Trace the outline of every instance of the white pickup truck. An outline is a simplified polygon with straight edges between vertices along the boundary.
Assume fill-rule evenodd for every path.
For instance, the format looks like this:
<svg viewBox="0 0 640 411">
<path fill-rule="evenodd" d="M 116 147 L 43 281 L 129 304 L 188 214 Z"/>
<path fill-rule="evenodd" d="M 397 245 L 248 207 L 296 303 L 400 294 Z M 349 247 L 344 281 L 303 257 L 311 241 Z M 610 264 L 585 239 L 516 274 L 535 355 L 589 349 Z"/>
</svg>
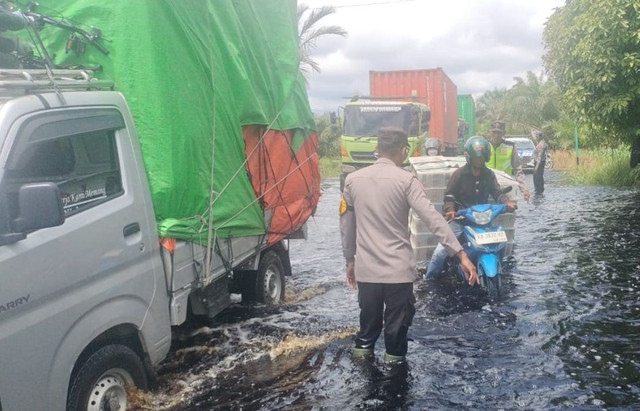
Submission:
<svg viewBox="0 0 640 411">
<path fill-rule="evenodd" d="M 284 275 L 291 274 L 286 241 L 267 246 L 264 235 L 225 239 L 210 247 L 178 240 L 171 251 L 160 246 L 150 192 L 133 120 L 123 95 L 114 91 L 87 90 L 109 85 L 78 72 L 53 73 L 60 78 L 54 86 L 45 72 L 0 70 L 0 410 L 126 409 L 125 384 L 145 389 L 152 378 L 154 368 L 170 351 L 171 327 L 183 323 L 189 313 L 213 316 L 230 304 L 230 292 L 236 289 L 246 298 L 269 303 L 279 301 L 284 295 Z M 82 74 L 85 80 L 67 79 Z"/>
</svg>

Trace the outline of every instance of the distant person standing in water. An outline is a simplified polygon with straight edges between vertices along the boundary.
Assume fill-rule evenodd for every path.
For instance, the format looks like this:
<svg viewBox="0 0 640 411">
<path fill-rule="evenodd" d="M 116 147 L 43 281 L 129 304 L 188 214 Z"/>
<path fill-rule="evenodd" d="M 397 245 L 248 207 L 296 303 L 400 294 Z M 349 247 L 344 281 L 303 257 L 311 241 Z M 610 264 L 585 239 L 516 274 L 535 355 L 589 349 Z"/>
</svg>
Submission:
<svg viewBox="0 0 640 411">
<path fill-rule="evenodd" d="M 546 142 L 544 133 L 538 130 L 534 130 L 532 134 L 536 141 L 536 144 L 534 158 L 534 168 L 533 177 L 535 194 L 540 195 L 544 192 L 544 173 L 548 148 L 548 146 Z"/>
</svg>

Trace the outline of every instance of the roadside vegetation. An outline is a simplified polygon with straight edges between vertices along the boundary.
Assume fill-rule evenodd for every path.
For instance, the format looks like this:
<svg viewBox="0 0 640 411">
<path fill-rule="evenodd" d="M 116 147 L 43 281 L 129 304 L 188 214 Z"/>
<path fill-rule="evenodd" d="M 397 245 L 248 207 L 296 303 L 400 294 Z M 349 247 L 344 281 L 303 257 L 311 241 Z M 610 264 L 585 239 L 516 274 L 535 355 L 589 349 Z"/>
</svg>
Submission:
<svg viewBox="0 0 640 411">
<path fill-rule="evenodd" d="M 315 118 L 316 126 L 318 134 L 318 148 L 317 152 L 319 157 L 319 165 L 322 178 L 331 177 L 335 177 L 340 175 L 340 139 L 342 131 L 341 127 L 336 120 L 332 125 L 330 114 L 326 113 Z"/>
<path fill-rule="evenodd" d="M 569 150 L 562 150 L 554 151 L 552 155 L 554 169 L 565 172 L 567 176 L 567 182 L 571 184 L 584 185 L 623 186 L 636 187 L 640 187 L 640 168 L 632 169 L 629 168 L 629 146 L 622 145 L 617 148 L 611 149 L 593 149 L 580 151 L 579 156 L 579 165 L 577 164 L 575 151 Z"/>
<path fill-rule="evenodd" d="M 545 24 L 543 36 L 545 73 L 528 72 L 524 77 L 515 77 L 513 87 L 490 90 L 476 99 L 477 134 L 486 135 L 492 121 L 499 119 L 505 121 L 507 134 L 526 135 L 535 129 L 541 130 L 554 153 L 554 169 L 561 170 L 568 174 L 568 181 L 578 184 L 590 184 L 620 186 L 638 186 L 640 167 L 629 168 L 629 148 L 640 136 L 640 83 L 638 75 L 640 67 L 640 3 L 636 0 L 603 1 L 573 0 L 556 9 Z M 316 118 L 319 141 L 318 153 L 322 158 L 323 176 L 339 175 L 340 140 L 340 118 L 332 124 L 328 113 Z M 576 135 L 580 154 L 580 166 L 576 166 L 575 153 Z M 331 34 L 344 35 L 337 27 Z"/>
<path fill-rule="evenodd" d="M 340 174 L 340 158 L 323 157 L 319 157 L 319 167 L 321 176 L 323 179 L 329 177 L 338 177 Z"/>
</svg>

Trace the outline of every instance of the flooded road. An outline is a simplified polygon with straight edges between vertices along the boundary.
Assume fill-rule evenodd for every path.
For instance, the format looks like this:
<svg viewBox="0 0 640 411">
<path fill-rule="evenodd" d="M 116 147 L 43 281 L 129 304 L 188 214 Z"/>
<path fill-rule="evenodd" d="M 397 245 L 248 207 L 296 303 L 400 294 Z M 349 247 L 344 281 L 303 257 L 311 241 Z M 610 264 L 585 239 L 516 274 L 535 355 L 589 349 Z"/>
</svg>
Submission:
<svg viewBox="0 0 640 411">
<path fill-rule="evenodd" d="M 591 409 L 640 407 L 640 193 L 636 190 L 563 186 L 558 173 L 548 172 L 545 196 L 533 198 L 530 204 L 519 203 L 514 252 L 505 265 L 505 292 L 499 301 L 490 304 L 482 294 L 447 282 L 435 284 L 416 281 L 417 312 L 411 329 L 407 364 L 390 367 L 381 363 L 384 346 L 382 336 L 377 343 L 375 362 L 351 360 L 350 353 L 358 322 L 357 294 L 344 286 L 344 263 L 341 252 L 337 213 L 339 180 L 326 180 L 316 215 L 309 223 L 309 241 L 291 241 L 292 278 L 287 279 L 287 303 L 278 307 L 236 304 L 212 321 L 184 326 L 176 334 L 171 354 L 159 370 L 158 389 L 140 399 L 140 408 L 183 410 L 220 409 L 521 409 Z"/>
</svg>

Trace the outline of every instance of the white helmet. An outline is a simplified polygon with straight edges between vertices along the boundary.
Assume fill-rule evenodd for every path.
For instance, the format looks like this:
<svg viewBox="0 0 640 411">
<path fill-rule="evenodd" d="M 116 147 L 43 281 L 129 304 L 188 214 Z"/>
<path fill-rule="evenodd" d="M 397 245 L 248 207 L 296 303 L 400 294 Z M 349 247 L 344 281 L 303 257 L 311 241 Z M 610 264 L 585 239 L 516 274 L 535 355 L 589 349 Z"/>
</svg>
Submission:
<svg viewBox="0 0 640 411">
<path fill-rule="evenodd" d="M 441 154 L 441 143 L 439 139 L 435 137 L 431 137 L 426 140 L 424 145 L 425 149 L 425 154 L 428 156 L 436 156 Z"/>
</svg>

